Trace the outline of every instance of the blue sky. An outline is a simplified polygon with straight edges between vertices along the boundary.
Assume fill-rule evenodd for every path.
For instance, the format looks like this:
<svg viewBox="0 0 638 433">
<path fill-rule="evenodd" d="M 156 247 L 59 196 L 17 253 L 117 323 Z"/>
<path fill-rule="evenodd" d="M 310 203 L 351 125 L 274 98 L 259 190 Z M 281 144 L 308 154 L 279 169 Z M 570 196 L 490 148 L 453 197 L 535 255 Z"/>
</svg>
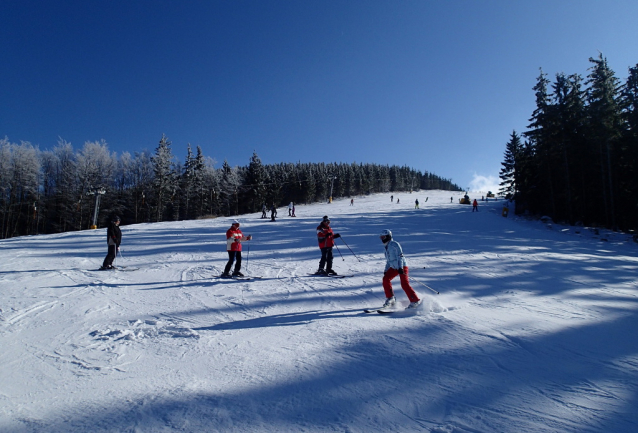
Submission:
<svg viewBox="0 0 638 433">
<path fill-rule="evenodd" d="M 482 179 L 496 181 L 510 131 L 523 131 L 534 108 L 533 88 L 541 66 L 552 81 L 557 72 L 588 74 L 589 60 L 601 51 L 620 80 L 625 80 L 628 68 L 638 64 L 638 1 L 553 0 L 289 1 L 45 1 L 7 0 L 0 3 L 0 57 L 3 61 L 0 83 L 0 135 L 13 142 L 28 141 L 44 150 L 54 148 L 60 136 L 78 149 L 87 141 L 105 140 L 113 152 L 154 150 L 163 133 L 172 141 L 174 154 L 183 161 L 188 142 L 221 164 L 226 158 L 231 165 L 247 165 L 254 150 L 264 163 L 291 162 L 368 162 L 406 165 L 453 180 L 462 187 L 477 186 Z"/>
</svg>

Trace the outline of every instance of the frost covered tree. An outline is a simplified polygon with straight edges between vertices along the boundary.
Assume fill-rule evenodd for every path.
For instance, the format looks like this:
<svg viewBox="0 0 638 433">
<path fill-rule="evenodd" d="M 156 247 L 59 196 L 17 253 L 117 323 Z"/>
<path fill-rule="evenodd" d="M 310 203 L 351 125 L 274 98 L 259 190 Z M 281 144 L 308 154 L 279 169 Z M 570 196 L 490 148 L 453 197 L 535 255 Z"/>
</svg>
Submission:
<svg viewBox="0 0 638 433">
<path fill-rule="evenodd" d="M 24 141 L 19 144 L 9 143 L 8 139 L 0 140 L 0 157 L 2 161 L 0 165 L 0 187 L 2 191 L 2 196 L 0 206 L 0 227 L 2 231 L 0 237 L 5 238 L 16 236 L 22 234 L 32 234 L 37 232 L 37 203 L 39 198 L 40 178 L 40 160 L 38 150 L 29 143 Z"/>
<path fill-rule="evenodd" d="M 165 135 L 162 135 L 155 153 L 151 159 L 153 167 L 153 185 L 155 204 L 155 221 L 163 221 L 165 214 L 167 208 L 173 198 L 177 188 L 177 177 L 174 168 L 174 158 L 171 148 L 171 143 Z"/>
<path fill-rule="evenodd" d="M 115 167 L 115 156 L 109 152 L 107 143 L 103 140 L 99 142 L 86 142 L 76 158 L 77 164 L 77 171 L 79 194 L 79 225 L 76 229 L 87 228 L 92 220 L 92 216 L 95 204 L 95 192 L 104 188 L 107 192 L 113 183 Z"/>
<path fill-rule="evenodd" d="M 152 158 L 148 150 L 139 152 L 135 152 L 135 156 L 132 163 L 131 188 L 130 194 L 131 196 L 131 203 L 129 203 L 129 212 L 131 212 L 135 222 L 150 222 L 152 219 L 152 215 L 150 199 L 151 193 L 153 189 L 153 167 Z"/>
<path fill-rule="evenodd" d="M 246 174 L 246 178 L 245 182 L 246 186 L 245 201 L 251 212 L 254 212 L 260 209 L 265 202 L 268 188 L 269 177 L 263 164 L 256 152 L 253 152 Z"/>
<path fill-rule="evenodd" d="M 225 215 L 235 215 L 239 214 L 240 203 L 239 202 L 239 194 L 242 187 L 242 179 L 243 177 L 239 167 L 231 167 L 227 160 L 224 161 L 221 171 L 220 191 L 219 196 L 222 209 Z"/>
</svg>

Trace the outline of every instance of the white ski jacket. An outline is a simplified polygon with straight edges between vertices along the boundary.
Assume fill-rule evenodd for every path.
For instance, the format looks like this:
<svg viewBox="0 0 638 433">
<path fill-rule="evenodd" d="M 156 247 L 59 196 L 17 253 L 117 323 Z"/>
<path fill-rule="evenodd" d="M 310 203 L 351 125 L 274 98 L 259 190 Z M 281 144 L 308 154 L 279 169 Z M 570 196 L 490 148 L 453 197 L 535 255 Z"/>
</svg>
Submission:
<svg viewBox="0 0 638 433">
<path fill-rule="evenodd" d="M 386 260 L 385 273 L 389 268 L 400 269 L 404 269 L 402 268 L 408 265 L 403 255 L 402 249 L 399 243 L 393 240 L 388 241 L 390 242 L 384 243 L 385 247 L 385 254 Z"/>
</svg>

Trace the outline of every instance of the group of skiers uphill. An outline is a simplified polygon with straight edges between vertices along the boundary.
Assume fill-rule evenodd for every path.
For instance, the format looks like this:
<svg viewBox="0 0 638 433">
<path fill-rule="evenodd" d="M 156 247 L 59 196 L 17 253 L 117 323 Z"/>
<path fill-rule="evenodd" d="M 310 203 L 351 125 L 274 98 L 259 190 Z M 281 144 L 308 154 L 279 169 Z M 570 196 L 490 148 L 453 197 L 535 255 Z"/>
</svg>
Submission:
<svg viewBox="0 0 638 433">
<path fill-rule="evenodd" d="M 382 283 L 386 298 L 383 307 L 391 307 L 397 304 L 391 281 L 398 275 L 400 279 L 401 286 L 410 301 L 408 308 L 416 308 L 421 302 L 417 294 L 410 284 L 409 279 L 409 270 L 400 244 L 392 238 L 392 232 L 386 228 L 380 234 L 380 239 L 385 247 L 386 263 Z M 321 222 L 316 229 L 318 245 L 321 252 L 321 257 L 316 275 L 332 275 L 336 277 L 337 273 L 333 268 L 333 254 L 332 250 L 335 245 L 335 240 L 342 236 L 338 233 L 334 233 L 331 226 L 331 222 L 328 216 L 324 216 Z M 230 228 L 226 233 L 228 258 L 222 277 L 243 276 L 241 272 L 241 260 L 242 242 L 252 240 L 252 235 L 244 236 L 239 228 L 240 224 L 238 220 L 234 220 Z M 229 273 L 234 262 L 233 274 Z"/>
<path fill-rule="evenodd" d="M 421 302 L 417 294 L 410 284 L 409 279 L 409 270 L 400 244 L 392 238 L 392 232 L 386 228 L 380 234 L 380 240 L 384 244 L 386 263 L 382 283 L 386 298 L 383 307 L 391 307 L 397 304 L 391 281 L 399 275 L 401 286 L 410 301 L 408 308 L 416 308 Z M 240 228 L 239 220 L 233 220 L 232 224 L 226 233 L 228 260 L 221 277 L 244 277 L 241 272 L 242 256 L 242 243 L 252 239 L 251 235 L 244 236 Z M 333 255 L 332 250 L 335 245 L 334 240 L 342 236 L 338 233 L 334 233 L 330 225 L 332 221 L 325 215 L 316 229 L 318 243 L 321 253 L 317 275 L 337 275 L 333 268 Z M 121 231 L 119 227 L 120 221 L 119 217 L 114 217 L 107 230 L 108 253 L 101 269 L 114 269 L 112 264 L 121 243 Z"/>
</svg>

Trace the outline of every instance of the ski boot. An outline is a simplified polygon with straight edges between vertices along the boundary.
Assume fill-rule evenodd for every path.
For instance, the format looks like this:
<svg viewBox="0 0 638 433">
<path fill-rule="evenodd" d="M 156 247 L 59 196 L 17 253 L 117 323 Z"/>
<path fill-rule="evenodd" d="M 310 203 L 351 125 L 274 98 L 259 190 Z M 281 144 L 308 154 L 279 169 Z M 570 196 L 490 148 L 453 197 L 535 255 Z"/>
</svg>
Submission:
<svg viewBox="0 0 638 433">
<path fill-rule="evenodd" d="M 396 304 L 396 299 L 393 295 L 392 297 L 386 299 L 385 304 L 384 302 L 383 308 L 392 307 Z"/>
<path fill-rule="evenodd" d="M 422 300 L 419 300 L 415 302 L 411 302 L 406 309 L 413 309 L 418 307 L 422 302 Z"/>
</svg>

